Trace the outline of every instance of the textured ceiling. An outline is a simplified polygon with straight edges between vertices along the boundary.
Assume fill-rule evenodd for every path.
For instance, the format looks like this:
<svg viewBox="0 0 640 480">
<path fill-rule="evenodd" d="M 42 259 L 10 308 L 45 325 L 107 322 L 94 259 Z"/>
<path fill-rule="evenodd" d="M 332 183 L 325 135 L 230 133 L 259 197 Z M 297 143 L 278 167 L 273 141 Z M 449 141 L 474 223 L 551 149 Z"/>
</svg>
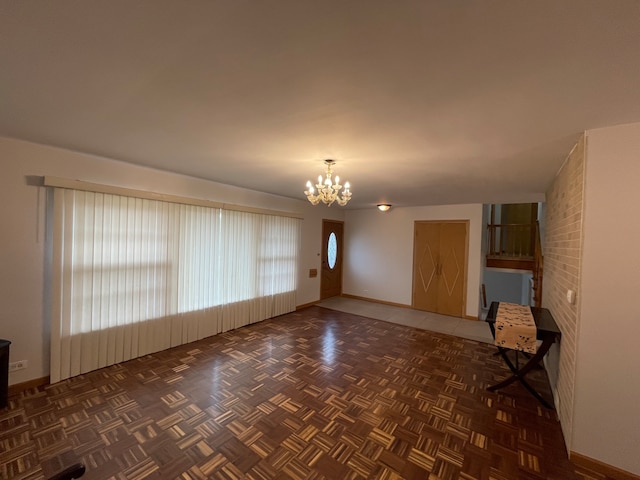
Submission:
<svg viewBox="0 0 640 480">
<path fill-rule="evenodd" d="M 640 121 L 640 2 L 636 0 L 497 0 L 493 1 L 287 0 L 260 1 L 58 0 L 52 2 L 0 0 L 0 134 L 301 199 L 306 181 L 322 172 L 324 158 L 337 159 L 336 173 L 352 184 L 352 209 L 385 201 L 397 205 L 524 201 L 544 193 L 582 130 Z"/>
</svg>

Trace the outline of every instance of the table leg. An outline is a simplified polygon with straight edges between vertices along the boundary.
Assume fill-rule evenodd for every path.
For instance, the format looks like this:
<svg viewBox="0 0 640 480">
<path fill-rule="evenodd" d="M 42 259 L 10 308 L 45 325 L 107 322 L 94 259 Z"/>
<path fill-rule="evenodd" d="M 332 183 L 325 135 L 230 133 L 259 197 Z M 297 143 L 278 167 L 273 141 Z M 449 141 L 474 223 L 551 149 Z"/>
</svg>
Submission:
<svg viewBox="0 0 640 480">
<path fill-rule="evenodd" d="M 531 370 L 537 366 L 546 354 L 554 342 L 554 336 L 549 336 L 543 340 L 537 351 L 521 369 L 516 368 L 506 354 L 508 350 L 497 345 L 498 351 L 513 374 L 504 380 L 494 385 L 488 387 L 487 390 L 494 391 L 509 385 L 517 380 L 537 399 L 547 408 L 551 409 L 553 408 L 523 377 Z M 495 338 L 495 331 L 492 324 L 490 326 Z"/>
</svg>

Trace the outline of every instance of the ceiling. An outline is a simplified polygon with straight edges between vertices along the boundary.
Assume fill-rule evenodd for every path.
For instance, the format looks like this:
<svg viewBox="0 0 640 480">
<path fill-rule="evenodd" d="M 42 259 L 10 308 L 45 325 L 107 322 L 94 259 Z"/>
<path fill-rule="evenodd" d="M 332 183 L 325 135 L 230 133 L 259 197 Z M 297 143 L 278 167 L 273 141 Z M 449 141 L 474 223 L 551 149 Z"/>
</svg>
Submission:
<svg viewBox="0 0 640 480">
<path fill-rule="evenodd" d="M 323 172 L 323 159 L 336 159 L 336 173 L 352 184 L 353 198 L 348 208 L 364 208 L 384 201 L 399 206 L 462 203 L 518 202 L 545 192 L 581 132 L 588 129 L 640 121 L 640 1 L 636 0 L 312 0 L 136 0 L 57 0 L 53 2 L 0 0 L 0 135 L 42 143 L 303 200 L 306 181 Z"/>
</svg>

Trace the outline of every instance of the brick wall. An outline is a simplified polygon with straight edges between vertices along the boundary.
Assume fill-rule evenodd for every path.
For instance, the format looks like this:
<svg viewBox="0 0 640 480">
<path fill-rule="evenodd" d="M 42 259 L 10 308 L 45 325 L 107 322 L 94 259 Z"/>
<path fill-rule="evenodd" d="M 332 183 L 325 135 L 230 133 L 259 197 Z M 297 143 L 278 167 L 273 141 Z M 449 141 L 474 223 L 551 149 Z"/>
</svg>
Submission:
<svg viewBox="0 0 640 480">
<path fill-rule="evenodd" d="M 578 302 L 572 305 L 567 300 L 567 290 L 573 290 L 579 297 L 580 272 L 582 252 L 583 204 L 585 169 L 585 137 L 583 136 L 571 152 L 546 195 L 546 206 L 544 248 L 543 306 L 550 310 L 562 332 L 561 343 L 553 347 L 546 360 L 547 368 L 554 393 L 556 406 L 568 449 L 572 437 L 577 335 L 579 317 L 577 308 Z"/>
</svg>

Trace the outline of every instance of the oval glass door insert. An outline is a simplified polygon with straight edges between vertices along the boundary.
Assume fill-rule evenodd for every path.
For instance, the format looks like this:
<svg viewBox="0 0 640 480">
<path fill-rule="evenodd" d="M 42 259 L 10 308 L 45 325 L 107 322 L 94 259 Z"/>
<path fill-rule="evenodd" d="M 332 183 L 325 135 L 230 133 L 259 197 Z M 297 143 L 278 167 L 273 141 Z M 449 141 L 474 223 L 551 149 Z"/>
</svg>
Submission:
<svg viewBox="0 0 640 480">
<path fill-rule="evenodd" d="M 335 233 L 331 232 L 328 239 L 327 257 L 329 268 L 332 269 L 336 266 L 337 253 L 337 241 Z"/>
</svg>

